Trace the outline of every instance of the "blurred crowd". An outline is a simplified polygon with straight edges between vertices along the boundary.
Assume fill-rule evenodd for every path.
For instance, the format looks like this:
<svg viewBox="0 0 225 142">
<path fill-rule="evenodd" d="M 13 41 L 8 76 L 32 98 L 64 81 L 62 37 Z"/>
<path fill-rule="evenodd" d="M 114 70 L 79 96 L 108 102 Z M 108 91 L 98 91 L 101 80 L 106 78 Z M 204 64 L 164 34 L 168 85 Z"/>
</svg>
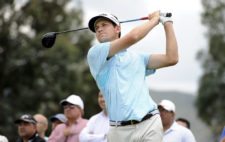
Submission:
<svg viewBox="0 0 225 142">
<path fill-rule="evenodd" d="M 89 120 L 83 118 L 84 112 L 84 104 L 82 99 L 77 95 L 73 94 L 69 96 L 65 99 L 59 102 L 63 108 L 64 112 L 53 115 L 49 118 L 42 114 L 33 114 L 35 115 L 28 114 L 24 114 L 18 118 L 14 121 L 17 126 L 18 130 L 18 138 L 16 142 L 79 142 L 107 142 L 107 133 L 110 127 L 108 115 L 107 114 L 105 102 L 102 94 L 99 91 L 98 98 L 99 107 L 103 110 L 97 114 L 93 115 Z M 158 103 L 158 107 L 160 114 L 163 126 L 164 131 L 163 142 L 183 142 L 183 140 L 188 142 L 192 142 L 196 141 L 191 129 L 190 123 L 187 119 L 183 118 L 179 118 L 175 119 L 175 115 L 176 109 L 175 105 L 172 101 L 168 100 L 163 100 Z M 0 142 L 8 142 L 7 138 L 4 136 L 0 136 Z M 221 136 L 221 142 L 224 142 L 225 138 L 225 129 Z M 47 130 L 50 130 L 50 134 L 48 137 L 46 134 Z"/>
<path fill-rule="evenodd" d="M 110 128 L 109 119 L 107 114 L 105 102 L 102 94 L 99 91 L 98 98 L 99 107 L 103 110 L 97 114 L 93 115 L 89 120 L 83 118 L 84 112 L 84 104 L 82 99 L 77 95 L 73 94 L 68 96 L 67 98 L 60 101 L 60 104 L 63 108 L 64 112 L 53 115 L 49 118 L 42 114 L 33 114 L 35 115 L 28 114 L 24 114 L 18 118 L 14 121 L 17 126 L 18 130 L 18 138 L 15 142 L 79 142 L 107 142 L 107 134 Z M 163 126 L 164 131 L 163 142 L 173 141 L 174 142 L 196 142 L 195 137 L 191 131 L 191 127 L 190 123 L 187 119 L 183 118 L 179 118 L 175 119 L 176 108 L 174 103 L 169 100 L 162 100 L 158 105 L 159 110 Z M 225 142 L 225 127 L 221 135 L 220 142 Z M 4 136 L 0 136 L 0 142 L 8 142 L 8 139 Z M 45 135 L 48 129 L 51 131 L 49 136 Z"/>
</svg>

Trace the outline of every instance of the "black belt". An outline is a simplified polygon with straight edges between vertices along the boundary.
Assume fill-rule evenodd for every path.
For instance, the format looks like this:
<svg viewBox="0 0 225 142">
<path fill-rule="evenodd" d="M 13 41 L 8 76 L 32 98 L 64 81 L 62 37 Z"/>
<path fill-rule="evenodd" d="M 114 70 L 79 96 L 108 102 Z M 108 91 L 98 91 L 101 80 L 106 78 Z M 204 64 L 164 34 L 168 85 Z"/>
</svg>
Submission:
<svg viewBox="0 0 225 142">
<path fill-rule="evenodd" d="M 158 114 L 159 114 L 158 110 L 155 110 L 145 115 L 140 121 L 136 120 L 121 121 L 110 121 L 110 126 L 121 126 L 132 125 L 137 124 L 146 120 L 152 117 L 153 115 Z"/>
</svg>

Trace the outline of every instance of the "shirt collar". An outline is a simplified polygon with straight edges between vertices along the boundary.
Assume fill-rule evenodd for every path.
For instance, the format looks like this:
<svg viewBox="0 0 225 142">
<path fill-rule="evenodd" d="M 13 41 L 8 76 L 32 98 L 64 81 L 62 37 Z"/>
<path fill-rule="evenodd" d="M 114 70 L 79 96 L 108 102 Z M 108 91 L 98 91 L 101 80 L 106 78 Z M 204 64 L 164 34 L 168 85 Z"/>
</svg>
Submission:
<svg viewBox="0 0 225 142">
<path fill-rule="evenodd" d="M 174 121 L 170 128 L 168 129 L 164 132 L 165 134 L 170 132 L 173 131 L 177 130 L 179 128 L 177 126 L 179 125 Z"/>
<path fill-rule="evenodd" d="M 31 138 L 29 138 L 28 142 L 32 142 L 38 135 L 36 132 Z"/>
</svg>

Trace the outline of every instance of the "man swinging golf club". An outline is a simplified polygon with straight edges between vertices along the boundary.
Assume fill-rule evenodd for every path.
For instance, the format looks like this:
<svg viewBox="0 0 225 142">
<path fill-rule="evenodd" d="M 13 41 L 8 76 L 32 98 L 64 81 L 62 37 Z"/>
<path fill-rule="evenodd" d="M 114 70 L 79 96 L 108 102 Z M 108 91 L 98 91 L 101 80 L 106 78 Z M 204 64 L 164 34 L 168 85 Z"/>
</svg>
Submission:
<svg viewBox="0 0 225 142">
<path fill-rule="evenodd" d="M 161 142 L 163 135 L 163 129 L 157 106 L 150 96 L 148 87 L 145 81 L 146 76 L 154 73 L 156 69 L 174 65 L 178 62 L 178 49 L 175 34 L 173 28 L 173 23 L 171 18 L 169 17 L 160 16 L 160 12 L 156 11 L 148 15 L 149 20 L 141 25 L 136 27 L 124 36 L 120 37 L 121 29 L 120 24 L 117 18 L 110 14 L 102 14 L 91 18 L 88 25 L 91 31 L 96 32 L 96 38 L 100 42 L 89 49 L 87 57 L 91 73 L 104 96 L 110 121 L 110 129 L 107 137 L 109 142 Z M 166 37 L 166 49 L 165 54 L 152 54 L 152 55 L 145 53 L 140 54 L 133 51 L 127 50 L 130 47 L 142 39 L 155 27 L 159 24 L 160 21 L 163 24 Z"/>
</svg>

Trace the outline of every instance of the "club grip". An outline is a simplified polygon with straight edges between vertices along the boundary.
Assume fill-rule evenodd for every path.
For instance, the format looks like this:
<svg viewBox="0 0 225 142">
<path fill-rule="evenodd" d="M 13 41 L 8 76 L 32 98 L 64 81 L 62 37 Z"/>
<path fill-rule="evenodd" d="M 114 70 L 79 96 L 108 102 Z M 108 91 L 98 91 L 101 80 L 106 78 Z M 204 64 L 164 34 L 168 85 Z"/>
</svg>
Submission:
<svg viewBox="0 0 225 142">
<path fill-rule="evenodd" d="M 172 13 L 160 13 L 160 16 L 167 17 L 172 17 Z M 148 17 L 143 17 L 138 20 L 148 20 Z"/>
<path fill-rule="evenodd" d="M 160 13 L 160 16 L 168 17 L 172 17 L 172 13 Z"/>
</svg>

